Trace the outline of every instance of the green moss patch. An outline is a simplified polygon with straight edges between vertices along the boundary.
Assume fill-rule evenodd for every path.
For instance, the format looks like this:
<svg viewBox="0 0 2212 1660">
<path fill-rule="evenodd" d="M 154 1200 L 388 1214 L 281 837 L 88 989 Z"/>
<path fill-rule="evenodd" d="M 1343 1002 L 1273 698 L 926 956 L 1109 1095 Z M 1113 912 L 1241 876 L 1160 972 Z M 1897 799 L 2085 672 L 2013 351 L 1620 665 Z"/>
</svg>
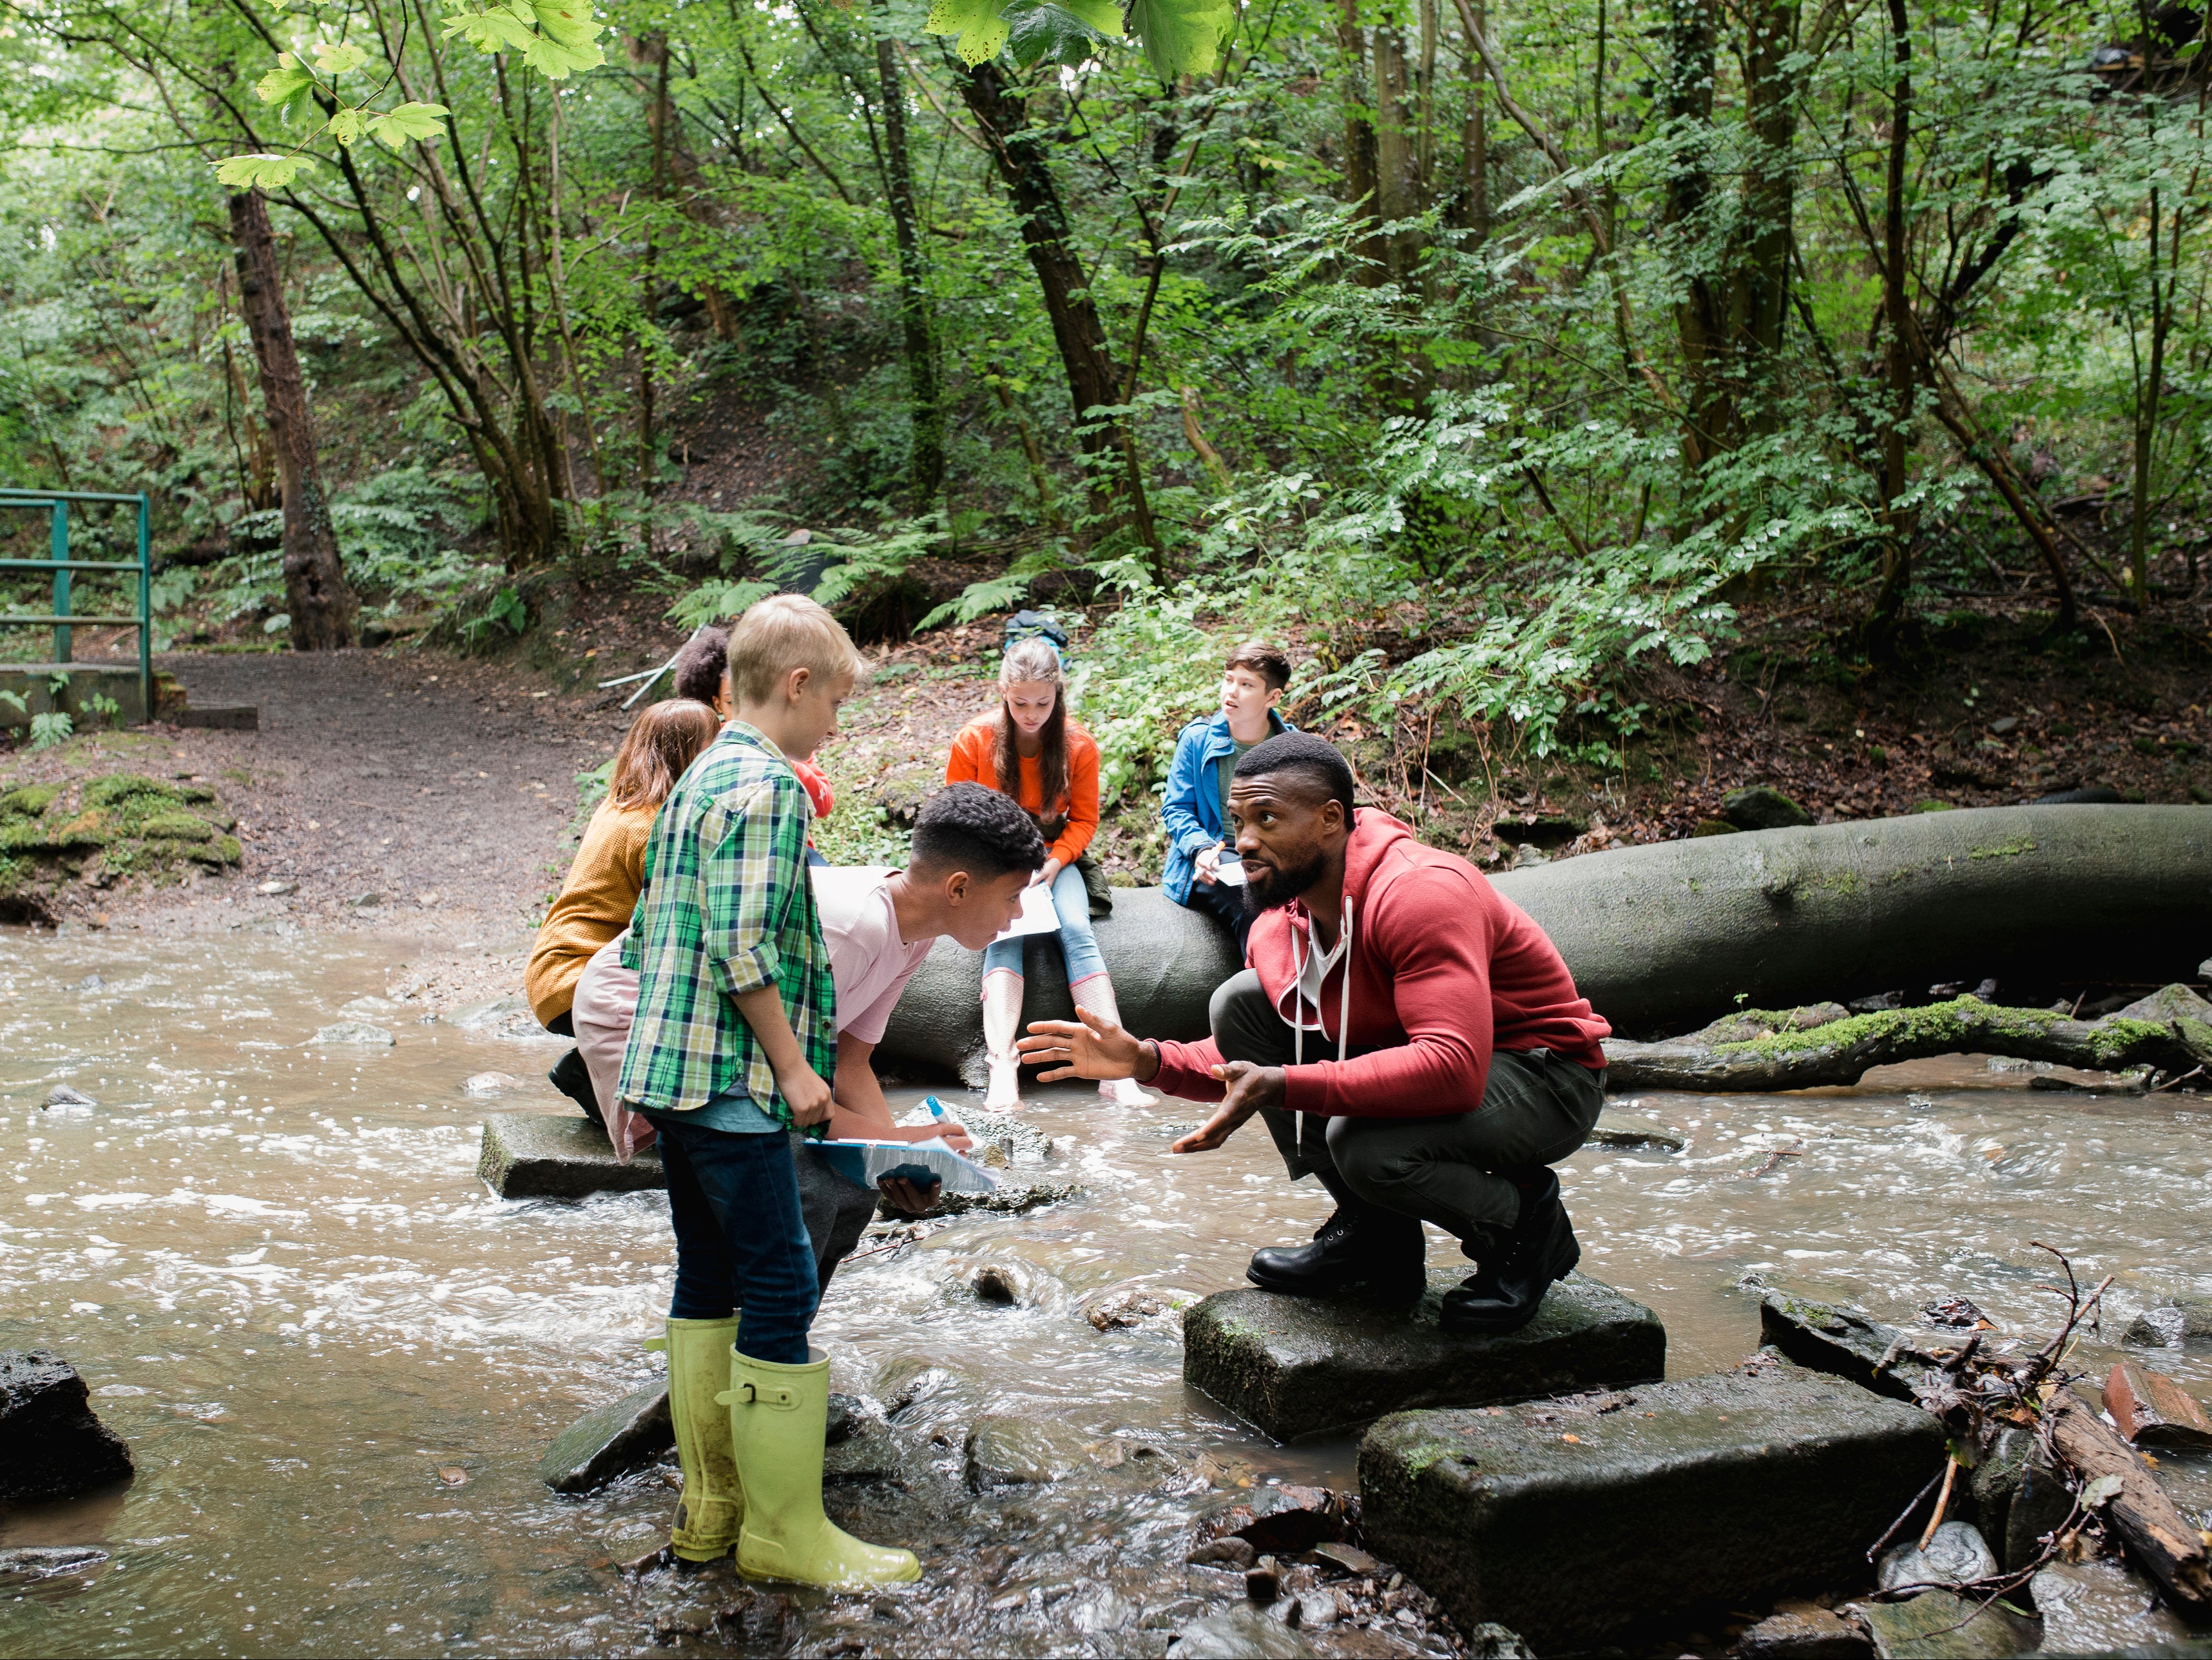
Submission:
<svg viewBox="0 0 2212 1660">
<path fill-rule="evenodd" d="M 76 788 L 65 784 L 23 785 L 0 793 L 0 896 L 56 884 L 82 875 L 88 881 L 134 873 L 157 879 L 189 864 L 218 869 L 241 863 L 243 848 L 233 831 L 235 821 L 220 811 L 215 792 L 205 785 L 168 783 L 140 774 L 123 772 L 93 779 Z"/>
</svg>

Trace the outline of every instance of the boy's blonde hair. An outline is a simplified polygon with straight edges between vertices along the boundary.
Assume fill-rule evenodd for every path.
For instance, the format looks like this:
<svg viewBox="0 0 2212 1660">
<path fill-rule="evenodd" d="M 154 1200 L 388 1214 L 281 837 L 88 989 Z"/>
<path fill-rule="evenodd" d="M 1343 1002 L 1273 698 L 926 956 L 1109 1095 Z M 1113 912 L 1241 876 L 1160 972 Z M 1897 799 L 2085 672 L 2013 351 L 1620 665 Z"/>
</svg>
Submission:
<svg viewBox="0 0 2212 1660">
<path fill-rule="evenodd" d="M 825 608 L 807 597 L 780 593 L 757 603 L 730 628 L 728 664 L 732 690 L 739 701 L 758 705 L 770 701 L 791 671 L 803 667 L 830 682 L 859 679 L 866 663 L 844 628 Z"/>
</svg>

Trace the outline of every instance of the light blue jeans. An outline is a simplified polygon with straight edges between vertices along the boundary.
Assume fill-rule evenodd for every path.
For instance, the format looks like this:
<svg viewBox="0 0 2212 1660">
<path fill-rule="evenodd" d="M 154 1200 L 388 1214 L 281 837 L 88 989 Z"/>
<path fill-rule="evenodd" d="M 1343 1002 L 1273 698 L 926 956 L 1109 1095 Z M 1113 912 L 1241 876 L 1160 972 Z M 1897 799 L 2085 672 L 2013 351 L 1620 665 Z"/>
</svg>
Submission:
<svg viewBox="0 0 2212 1660">
<path fill-rule="evenodd" d="M 1060 870 L 1052 885 L 1052 900 L 1060 922 L 1058 935 L 1064 954 L 1070 985 L 1107 972 L 1091 924 L 1088 894 L 1080 871 L 1072 864 Z M 1004 970 L 1020 977 L 1024 972 L 1024 936 L 994 942 L 984 953 L 983 975 Z"/>
</svg>

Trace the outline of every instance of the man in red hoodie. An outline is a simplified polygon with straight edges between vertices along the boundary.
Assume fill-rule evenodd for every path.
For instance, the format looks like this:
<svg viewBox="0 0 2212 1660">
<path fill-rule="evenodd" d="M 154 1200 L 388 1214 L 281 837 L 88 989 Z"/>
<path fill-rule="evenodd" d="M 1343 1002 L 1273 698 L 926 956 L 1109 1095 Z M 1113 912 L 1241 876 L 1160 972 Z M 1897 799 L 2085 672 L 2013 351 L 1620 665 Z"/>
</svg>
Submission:
<svg viewBox="0 0 2212 1660">
<path fill-rule="evenodd" d="M 1058 1066 L 1045 1079 L 1135 1077 L 1170 1094 L 1222 1103 L 1206 1124 L 1173 1144 L 1176 1154 L 1215 1149 L 1256 1112 L 1264 1118 L 1292 1177 L 1316 1175 L 1338 1206 L 1309 1247 L 1258 1251 L 1247 1276 L 1267 1289 L 1305 1295 L 1352 1290 L 1408 1303 L 1425 1289 L 1422 1221 L 1452 1233 L 1480 1271 L 1444 1296 L 1441 1320 L 1449 1330 L 1498 1333 L 1527 1324 L 1550 1286 L 1575 1267 L 1580 1254 L 1550 1166 L 1578 1148 L 1602 1106 L 1605 1022 L 1577 992 L 1567 967 L 1545 934 L 1462 858 L 1419 844 L 1407 825 L 1374 809 L 1354 809 L 1352 771 L 1334 747 L 1310 734 L 1287 733 L 1254 747 L 1236 765 L 1229 799 L 1254 922 L 1246 969 L 1218 988 L 1210 1005 L 1211 1038 L 1195 1044 L 1139 1039 L 1085 1010 L 1081 1022 L 1036 1021 L 1021 1045 L 1025 1061 Z"/>
</svg>

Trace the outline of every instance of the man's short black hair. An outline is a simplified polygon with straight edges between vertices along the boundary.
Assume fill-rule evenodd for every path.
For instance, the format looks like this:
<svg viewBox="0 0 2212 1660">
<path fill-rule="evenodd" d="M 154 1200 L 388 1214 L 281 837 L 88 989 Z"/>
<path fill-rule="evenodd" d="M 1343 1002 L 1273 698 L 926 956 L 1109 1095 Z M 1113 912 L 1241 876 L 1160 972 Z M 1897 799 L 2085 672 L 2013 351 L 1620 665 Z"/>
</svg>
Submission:
<svg viewBox="0 0 2212 1660">
<path fill-rule="evenodd" d="M 1347 827 L 1351 824 L 1354 808 L 1354 782 L 1351 767 L 1339 750 L 1322 738 L 1308 732 L 1291 731 L 1266 739 L 1246 752 L 1236 764 L 1233 775 L 1237 779 L 1255 778 L 1291 771 L 1312 780 L 1325 797 L 1336 799 L 1343 806 Z"/>
<path fill-rule="evenodd" d="M 720 694 L 726 663 L 729 634 L 726 628 L 710 625 L 699 630 L 678 654 L 673 669 L 674 695 L 712 705 Z"/>
<path fill-rule="evenodd" d="M 1035 871 L 1045 863 L 1048 851 L 1036 821 L 1009 796 L 975 783 L 955 783 L 932 797 L 920 809 L 912 838 L 910 863 L 913 868 L 939 871 L 963 870 L 978 880 L 988 881 L 1013 871 Z"/>
</svg>

